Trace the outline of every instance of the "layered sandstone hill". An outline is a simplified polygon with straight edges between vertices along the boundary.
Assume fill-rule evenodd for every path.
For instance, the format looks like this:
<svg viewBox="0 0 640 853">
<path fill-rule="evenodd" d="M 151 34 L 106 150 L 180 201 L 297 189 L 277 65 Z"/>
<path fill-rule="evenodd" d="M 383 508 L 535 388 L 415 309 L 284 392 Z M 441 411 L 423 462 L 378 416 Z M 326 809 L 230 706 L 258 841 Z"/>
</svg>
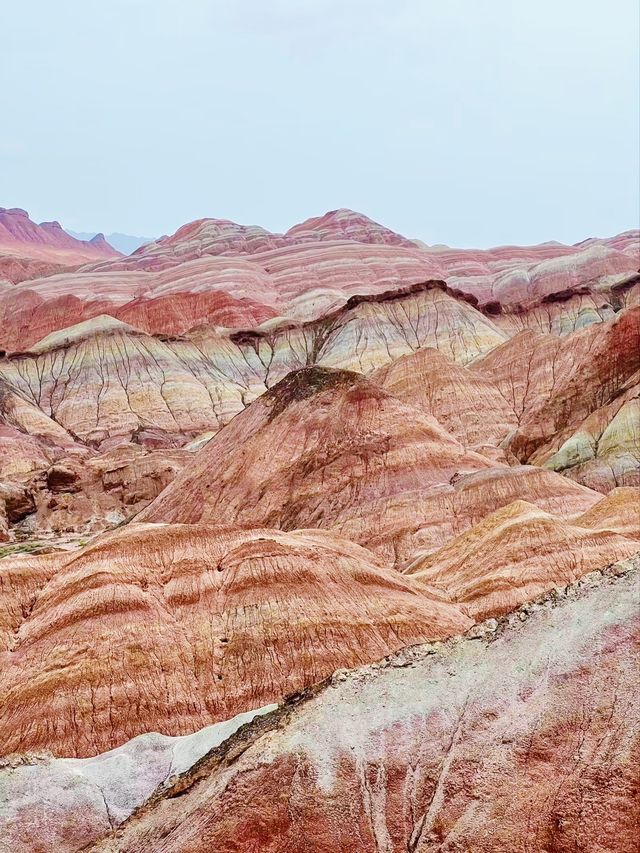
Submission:
<svg viewBox="0 0 640 853">
<path fill-rule="evenodd" d="M 92 267 L 97 271 L 161 269 L 200 257 L 224 255 L 251 256 L 251 261 L 261 265 L 266 262 L 268 271 L 290 263 L 289 258 L 306 258 L 306 265 L 315 264 L 315 252 L 321 250 L 328 273 L 338 273 L 335 284 L 340 282 L 338 256 L 342 253 L 353 260 L 358 256 L 348 244 L 360 244 L 360 251 L 366 258 L 366 246 L 391 246 L 399 263 L 411 264 L 411 258 L 418 258 L 429 267 L 423 271 L 429 278 L 446 278 L 452 286 L 474 296 L 481 305 L 489 305 L 494 312 L 498 306 L 513 310 L 570 298 L 574 292 L 591 293 L 594 310 L 605 304 L 597 298 L 597 291 L 619 287 L 638 271 L 640 264 L 640 231 L 630 231 L 608 240 L 592 240 L 573 246 L 549 243 L 531 247 L 502 247 L 486 250 L 461 250 L 443 246 L 429 247 L 419 241 L 409 240 L 361 214 L 347 209 L 338 209 L 294 226 L 284 234 L 274 234 L 256 226 L 244 226 L 225 220 L 205 219 L 187 224 L 175 233 L 143 247 L 128 258 Z M 386 253 L 378 256 L 391 258 L 394 254 Z"/>
<path fill-rule="evenodd" d="M 529 332 L 522 333 L 473 363 L 471 370 L 496 385 L 517 419 L 517 430 L 508 443 L 509 450 L 522 462 L 529 461 L 559 471 L 592 487 L 607 491 L 617 485 L 637 485 L 640 469 L 638 410 L 640 358 L 640 308 L 631 308 L 622 312 L 610 320 L 564 338 Z"/>
<path fill-rule="evenodd" d="M 3 652 L 0 661 L 0 754 L 48 749 L 59 755 L 91 756 L 153 729 L 173 735 L 190 733 L 204 726 L 310 686 L 340 667 L 352 667 L 378 659 L 393 649 L 462 632 L 472 623 L 458 608 L 417 582 L 385 568 L 371 553 L 344 539 L 322 531 L 228 530 L 199 525 L 158 526 L 134 525 L 106 536 L 77 554 L 58 554 L 0 560 L 0 600 Z"/>
<path fill-rule="evenodd" d="M 395 396 L 413 405 L 424 409 L 435 418 L 467 448 L 480 448 L 496 447 L 517 427 L 518 421 L 516 413 L 496 382 L 480 373 L 455 363 L 443 353 L 433 348 L 425 348 L 399 358 L 371 374 L 370 378 Z"/>
<path fill-rule="evenodd" d="M 209 327 L 182 338 L 146 335 L 122 321 L 104 315 L 49 335 L 35 344 L 30 353 L 0 360 L 0 379 L 86 443 L 99 444 L 109 438 L 149 430 L 165 433 L 173 445 L 176 437 L 193 438 L 200 433 L 216 429 L 292 370 L 316 364 L 366 372 L 422 347 L 440 347 L 449 357 L 463 363 L 503 343 L 507 337 L 470 304 L 454 297 L 442 282 L 426 282 L 409 292 L 393 292 L 379 299 L 354 299 L 341 310 L 308 324 L 289 324 L 269 330 L 250 330 L 236 333 Z"/>
<path fill-rule="evenodd" d="M 638 819 L 636 766 L 640 737 L 640 720 L 633 687 L 638 670 L 637 567 L 627 563 L 542 599 L 532 606 L 474 629 L 475 638 L 413 647 L 370 667 L 344 673 L 268 715 L 264 713 L 234 734 L 238 721 L 230 721 L 224 742 L 215 729 L 174 744 L 140 739 L 120 751 L 131 770 L 126 786 L 113 753 L 83 762 L 37 760 L 1 771 L 3 787 L 11 793 L 12 805 L 4 815 L 3 834 L 16 853 L 48 851 L 53 839 L 60 853 L 75 853 L 79 848 L 106 853 L 202 853 L 206 851 L 340 853 L 348 849 L 366 853 L 432 853 L 455 850 L 494 853 L 498 850 L 587 850 L 591 853 L 633 853 Z M 46 784 L 52 798 L 34 803 L 32 791 Z M 201 759 L 204 741 L 213 740 L 210 751 Z M 112 832 L 135 806 L 143 807 Z"/>
<path fill-rule="evenodd" d="M 201 220 L 184 226 L 173 235 L 140 248 L 132 256 L 90 265 L 78 272 L 25 282 L 0 292 L 1 348 L 24 349 L 54 330 L 108 313 L 151 333 L 182 334 L 204 322 L 240 328 L 281 315 L 300 320 L 315 319 L 343 305 L 352 296 L 375 295 L 435 279 L 446 280 L 454 293 L 463 294 L 489 316 L 499 316 L 507 334 L 531 326 L 562 334 L 608 317 L 632 285 L 638 273 L 637 236 L 630 235 L 621 243 L 569 247 L 551 244 L 527 248 L 509 247 L 479 252 L 423 247 L 354 212 L 341 209 L 303 223 L 283 235 L 222 220 Z"/>
<path fill-rule="evenodd" d="M 501 615 L 557 584 L 567 584 L 611 562 L 629 557 L 640 551 L 640 538 L 627 538 L 622 533 L 607 528 L 611 526 L 626 529 L 626 520 L 638 507 L 636 490 L 627 490 L 606 508 L 598 504 L 575 523 L 571 524 L 524 501 L 516 501 L 489 515 L 485 519 L 432 554 L 414 559 L 406 569 L 406 573 L 443 592 L 449 600 L 460 605 L 464 612 L 478 620 Z"/>
<path fill-rule="evenodd" d="M 7 283 L 16 284 L 31 279 L 37 279 L 73 270 L 74 265 L 40 259 L 7 254 L 0 252 L 0 286 L 2 290 L 8 291 Z"/>
<path fill-rule="evenodd" d="M 99 234 L 89 241 L 77 240 L 62 229 L 58 221 L 38 223 L 32 221 L 26 211 L 18 208 L 0 208 L 0 278 L 15 283 L 41 275 L 48 275 L 66 268 L 79 266 L 93 260 L 118 258 L 120 254 L 106 242 L 103 235 Z"/>
<path fill-rule="evenodd" d="M 517 498 L 529 499 L 552 511 L 570 515 L 593 506 L 600 496 L 552 472 L 521 466 L 512 469 L 465 448 L 426 411 L 408 405 L 358 374 L 315 367 L 294 371 L 235 418 L 207 444 L 174 482 L 139 516 L 139 520 L 157 522 L 215 522 L 250 527 L 263 525 L 290 529 L 313 526 L 332 529 L 398 563 L 410 557 L 417 546 L 434 548 L 497 508 Z"/>
</svg>

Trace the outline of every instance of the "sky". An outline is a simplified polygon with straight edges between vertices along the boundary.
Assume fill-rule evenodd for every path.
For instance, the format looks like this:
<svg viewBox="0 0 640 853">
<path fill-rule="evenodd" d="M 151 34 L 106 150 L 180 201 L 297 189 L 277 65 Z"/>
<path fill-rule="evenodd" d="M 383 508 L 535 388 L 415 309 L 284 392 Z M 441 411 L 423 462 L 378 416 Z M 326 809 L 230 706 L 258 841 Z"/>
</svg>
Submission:
<svg viewBox="0 0 640 853">
<path fill-rule="evenodd" d="M 36 221 L 56 219 L 69 229 L 160 236 L 195 218 L 212 216 L 281 231 L 306 218 L 343 206 L 358 210 L 413 239 L 465 247 L 535 243 L 553 239 L 569 243 L 591 236 L 607 236 L 639 225 L 639 25 L 637 0 L 308 0 L 109 0 L 103 4 L 77 0 L 27 0 L 2 5 L 0 64 L 0 206 L 26 208 Z"/>
</svg>

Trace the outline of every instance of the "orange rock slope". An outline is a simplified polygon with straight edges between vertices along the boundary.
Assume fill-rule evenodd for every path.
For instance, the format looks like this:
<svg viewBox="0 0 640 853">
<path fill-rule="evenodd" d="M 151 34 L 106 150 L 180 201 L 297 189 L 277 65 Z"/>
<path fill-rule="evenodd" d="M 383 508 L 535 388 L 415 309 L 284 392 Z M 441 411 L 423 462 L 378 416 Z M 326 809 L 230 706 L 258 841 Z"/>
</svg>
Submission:
<svg viewBox="0 0 640 853">
<path fill-rule="evenodd" d="M 616 560 L 629 557 L 640 551 L 640 538 L 607 529 L 612 520 L 604 506 L 600 512 L 598 504 L 572 524 L 523 501 L 517 501 L 489 515 L 480 523 L 429 556 L 416 558 L 406 569 L 406 573 L 442 592 L 475 620 L 502 615 L 555 585 L 571 583 L 586 574 Z M 625 529 L 626 516 L 638 508 L 638 494 L 634 493 L 617 502 L 615 525 Z"/>
<path fill-rule="evenodd" d="M 406 645 L 462 632 L 472 623 L 458 608 L 416 582 L 383 567 L 369 552 L 333 534 L 313 530 L 284 533 L 275 530 L 225 531 L 202 525 L 155 526 L 135 525 L 107 536 L 79 553 L 16 558 L 0 561 L 0 612 L 3 652 L 0 661 L 0 754 L 47 749 L 62 755 L 94 755 L 150 730 L 179 735 L 310 686 L 340 667 L 362 665 Z"/>
</svg>

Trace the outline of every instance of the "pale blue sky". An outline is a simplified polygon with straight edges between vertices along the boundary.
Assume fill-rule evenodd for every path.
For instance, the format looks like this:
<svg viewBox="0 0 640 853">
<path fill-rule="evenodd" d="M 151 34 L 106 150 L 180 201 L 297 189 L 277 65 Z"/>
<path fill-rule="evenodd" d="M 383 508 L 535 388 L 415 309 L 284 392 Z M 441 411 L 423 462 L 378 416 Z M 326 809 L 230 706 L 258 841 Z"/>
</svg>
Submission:
<svg viewBox="0 0 640 853">
<path fill-rule="evenodd" d="M 356 208 L 413 238 L 464 246 L 538 242 L 552 238 L 571 243 L 591 235 L 606 236 L 638 224 L 638 0 L 227 0 L 104 0 L 26 0 L 2 5 L 0 31 L 0 205 L 26 207 L 37 220 L 56 218 L 69 228 L 158 235 L 200 216 L 219 216 L 280 231 L 309 216 L 340 206 Z"/>
</svg>

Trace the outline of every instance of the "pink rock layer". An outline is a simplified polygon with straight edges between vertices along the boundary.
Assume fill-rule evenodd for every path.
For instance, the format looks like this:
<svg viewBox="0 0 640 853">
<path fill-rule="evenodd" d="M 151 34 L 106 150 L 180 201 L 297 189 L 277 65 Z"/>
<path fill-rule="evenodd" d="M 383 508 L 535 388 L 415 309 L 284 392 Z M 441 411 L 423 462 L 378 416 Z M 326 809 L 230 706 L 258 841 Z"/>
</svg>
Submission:
<svg viewBox="0 0 640 853">
<path fill-rule="evenodd" d="M 503 247 L 485 252 L 423 247 L 354 212 L 342 210 L 300 224 L 283 236 L 222 220 L 202 220 L 183 226 L 176 234 L 141 248 L 130 257 L 100 262 L 75 273 L 26 282 L 0 294 L 0 316 L 3 322 L 2 349 L 25 348 L 58 329 L 108 312 L 153 334 L 182 334 L 203 323 L 249 328 L 277 314 L 311 320 L 345 303 L 352 295 L 373 295 L 439 278 L 493 316 L 502 312 L 517 318 L 528 317 L 536 324 L 543 321 L 539 313 L 557 314 L 557 302 L 575 297 L 579 302 L 572 328 L 611 315 L 612 288 L 623 288 L 638 271 L 638 261 L 631 248 L 637 245 L 637 236 L 627 234 L 622 241 L 573 247 L 550 244 L 534 247 Z"/>
<path fill-rule="evenodd" d="M 18 208 L 0 208 L 0 261 L 2 255 L 10 255 L 64 265 L 79 265 L 90 260 L 119 258 L 120 253 L 107 243 L 103 234 L 98 234 L 89 241 L 78 240 L 70 235 L 55 221 L 37 224 L 30 219 L 27 212 Z"/>
</svg>

